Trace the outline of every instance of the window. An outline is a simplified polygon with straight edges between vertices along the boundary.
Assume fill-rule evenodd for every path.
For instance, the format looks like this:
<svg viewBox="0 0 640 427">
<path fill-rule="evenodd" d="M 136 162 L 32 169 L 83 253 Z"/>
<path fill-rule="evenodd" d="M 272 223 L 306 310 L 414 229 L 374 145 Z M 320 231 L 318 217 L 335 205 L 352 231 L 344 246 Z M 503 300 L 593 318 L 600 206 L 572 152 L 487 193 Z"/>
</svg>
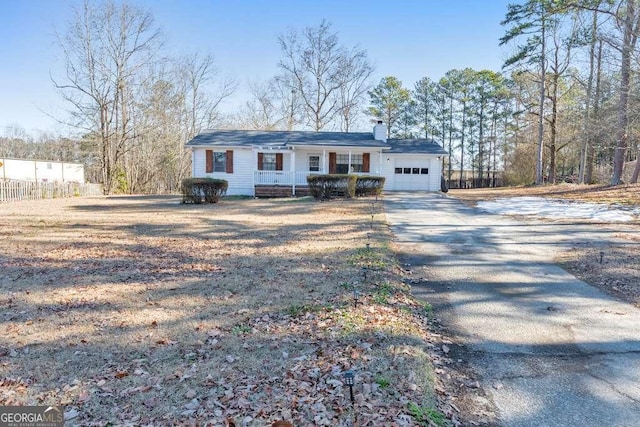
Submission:
<svg viewBox="0 0 640 427">
<path fill-rule="evenodd" d="M 336 159 L 336 173 L 339 174 L 347 174 L 349 171 L 349 158 L 348 154 L 337 154 Z"/>
<path fill-rule="evenodd" d="M 214 157 L 213 172 L 226 172 L 227 168 L 226 167 L 226 152 L 214 152 Z"/>
<path fill-rule="evenodd" d="M 257 166 L 258 170 L 265 171 L 279 171 L 283 170 L 283 153 L 257 153 Z"/>
<path fill-rule="evenodd" d="M 360 153 L 359 155 L 352 155 L 351 158 L 351 165 L 352 167 L 351 172 L 363 172 L 363 157 Z"/>
<path fill-rule="evenodd" d="M 231 150 L 216 152 L 212 150 L 205 150 L 205 172 L 208 173 L 218 172 L 229 173 L 233 173 L 233 151 Z"/>
<path fill-rule="evenodd" d="M 395 170 L 395 174 L 428 174 L 430 169 L 426 168 L 400 168 L 396 167 Z"/>
<path fill-rule="evenodd" d="M 319 172 L 320 170 L 320 156 L 316 155 L 310 155 L 309 158 L 309 171 L 312 172 Z"/>
<path fill-rule="evenodd" d="M 336 159 L 336 173 L 341 174 L 346 174 L 352 172 L 363 172 L 363 155 L 351 155 L 351 165 L 349 165 L 349 154 L 337 154 Z M 348 167 L 351 166 L 351 169 Z"/>
<path fill-rule="evenodd" d="M 264 153 L 262 159 L 262 170 L 271 171 L 275 171 L 276 169 L 276 154 L 274 153 Z"/>
</svg>

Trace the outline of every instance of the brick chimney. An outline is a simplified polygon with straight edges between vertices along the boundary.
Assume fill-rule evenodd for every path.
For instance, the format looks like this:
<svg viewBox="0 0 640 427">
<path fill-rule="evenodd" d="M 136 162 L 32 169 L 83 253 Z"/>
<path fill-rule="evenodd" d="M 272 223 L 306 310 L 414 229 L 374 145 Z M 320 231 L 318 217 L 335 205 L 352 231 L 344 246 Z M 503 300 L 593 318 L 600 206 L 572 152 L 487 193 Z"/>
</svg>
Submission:
<svg viewBox="0 0 640 427">
<path fill-rule="evenodd" d="M 373 131 L 373 136 L 374 140 L 376 140 L 386 142 L 387 140 L 387 127 L 383 122 L 382 120 L 378 120 L 376 125 L 374 126 Z"/>
</svg>

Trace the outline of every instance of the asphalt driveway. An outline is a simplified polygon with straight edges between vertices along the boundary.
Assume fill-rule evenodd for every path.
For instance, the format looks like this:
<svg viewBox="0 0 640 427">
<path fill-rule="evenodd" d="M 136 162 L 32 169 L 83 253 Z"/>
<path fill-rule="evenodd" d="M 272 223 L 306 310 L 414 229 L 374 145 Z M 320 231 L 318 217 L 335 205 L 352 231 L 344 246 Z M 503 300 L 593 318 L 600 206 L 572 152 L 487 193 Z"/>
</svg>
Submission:
<svg viewBox="0 0 640 427">
<path fill-rule="evenodd" d="M 385 194 L 385 210 L 403 260 L 416 276 L 425 277 L 424 284 L 413 289 L 415 295 L 433 304 L 435 313 L 465 350 L 465 356 L 498 410 L 501 423 L 507 426 L 640 426 L 640 311 L 627 303 L 619 302 L 571 275 L 553 263 L 554 254 L 578 244 L 599 246 L 615 239 L 615 230 L 584 222 L 562 223 L 518 219 L 483 213 L 442 194 L 408 193 Z"/>
</svg>

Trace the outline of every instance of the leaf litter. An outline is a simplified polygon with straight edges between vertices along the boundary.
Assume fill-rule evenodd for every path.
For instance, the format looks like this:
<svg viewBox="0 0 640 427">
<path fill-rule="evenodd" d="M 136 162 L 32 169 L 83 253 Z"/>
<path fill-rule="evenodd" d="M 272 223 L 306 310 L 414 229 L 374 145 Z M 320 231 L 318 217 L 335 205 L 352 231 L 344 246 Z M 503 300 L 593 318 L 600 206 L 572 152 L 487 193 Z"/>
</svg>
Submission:
<svg viewBox="0 0 640 427">
<path fill-rule="evenodd" d="M 462 383 L 448 352 L 452 342 L 446 339 L 422 303 L 414 299 L 393 256 L 391 238 L 384 222 L 382 202 L 369 199 L 320 203 L 291 200 L 226 200 L 214 206 L 190 206 L 175 204 L 175 199 L 131 196 L 48 200 L 0 205 L 0 267 L 0 300 L 3 335 L 0 339 L 0 405 L 63 405 L 70 425 L 210 425 L 261 426 L 287 422 L 297 426 L 411 426 L 417 423 L 408 410 L 409 403 L 441 411 L 451 425 L 461 425 L 466 416 L 457 406 L 455 387 Z M 355 371 L 354 402 L 343 376 L 346 370 Z M 476 423 L 482 423 L 486 414 L 469 414 Z"/>
</svg>

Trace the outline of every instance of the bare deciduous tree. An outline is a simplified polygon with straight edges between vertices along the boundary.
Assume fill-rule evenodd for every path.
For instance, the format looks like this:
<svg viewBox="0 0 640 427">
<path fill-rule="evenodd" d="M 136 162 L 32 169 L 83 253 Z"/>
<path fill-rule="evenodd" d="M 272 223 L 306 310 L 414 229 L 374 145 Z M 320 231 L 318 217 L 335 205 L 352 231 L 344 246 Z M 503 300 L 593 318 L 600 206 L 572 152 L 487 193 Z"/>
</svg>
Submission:
<svg viewBox="0 0 640 427">
<path fill-rule="evenodd" d="M 308 27 L 301 31 L 292 30 L 278 37 L 283 56 L 278 65 L 291 80 L 300 99 L 305 122 L 316 131 L 321 130 L 333 122 L 337 114 L 350 125 L 354 114 L 354 104 L 360 101 L 366 89 L 367 81 L 373 69 L 365 52 L 357 47 L 349 50 L 339 44 L 337 33 L 331 31 L 331 24 L 323 20 L 318 27 Z"/>
<path fill-rule="evenodd" d="M 125 3 L 118 4 L 108 1 L 97 5 L 87 0 L 75 12 L 74 18 L 65 35 L 57 37 L 65 59 L 66 73 L 61 79 L 52 78 L 63 99 L 70 104 L 70 124 L 92 135 L 98 142 L 101 150 L 100 161 L 105 192 L 111 192 L 117 174 L 122 173 L 124 158 L 134 135 L 130 112 L 132 101 L 143 74 L 157 52 L 162 42 L 160 30 L 156 28 L 151 13 Z"/>
<path fill-rule="evenodd" d="M 177 73 L 177 79 L 181 84 L 181 89 L 184 95 L 184 112 L 187 125 L 187 132 L 186 139 L 190 139 L 202 130 L 211 127 L 220 117 L 220 104 L 235 92 L 238 86 L 236 79 L 229 76 L 219 78 L 219 73 L 214 64 L 214 57 L 209 54 L 201 55 L 196 53 L 179 58 L 176 63 Z"/>
<path fill-rule="evenodd" d="M 345 132 L 349 132 L 363 110 L 363 106 L 366 102 L 366 96 L 371 86 L 370 79 L 374 69 L 369 60 L 365 51 L 356 47 L 345 53 L 342 58 L 339 67 L 338 80 L 340 83 L 338 91 L 338 106 L 341 130 Z"/>
</svg>

